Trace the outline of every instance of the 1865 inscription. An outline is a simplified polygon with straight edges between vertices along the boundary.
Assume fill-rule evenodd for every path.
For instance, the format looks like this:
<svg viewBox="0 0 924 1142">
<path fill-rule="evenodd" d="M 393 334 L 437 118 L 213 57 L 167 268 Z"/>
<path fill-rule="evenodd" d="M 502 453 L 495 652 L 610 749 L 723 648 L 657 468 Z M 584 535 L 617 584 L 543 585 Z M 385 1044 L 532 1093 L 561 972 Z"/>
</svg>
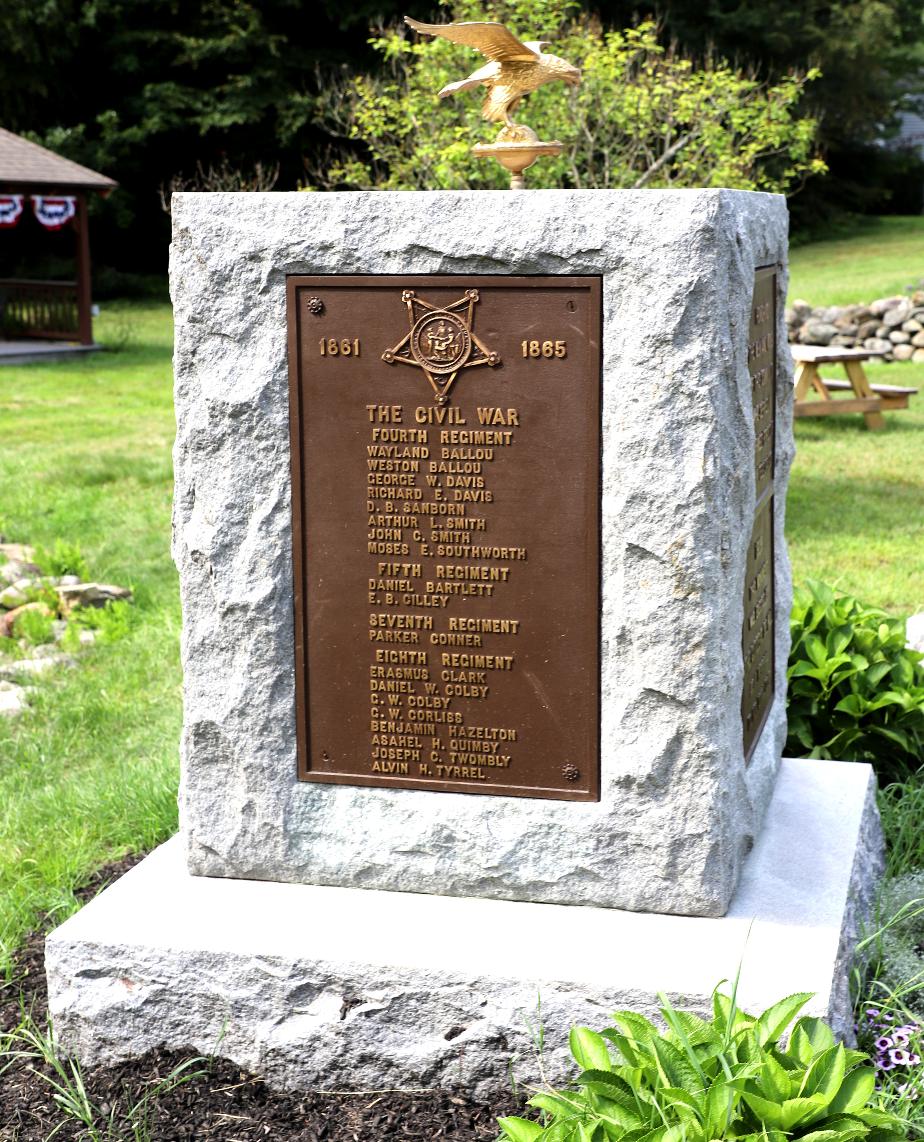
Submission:
<svg viewBox="0 0 924 1142">
<path fill-rule="evenodd" d="M 599 796 L 600 287 L 598 278 L 439 277 L 292 277 L 288 283 L 299 778 L 315 781 L 586 800 Z"/>
<path fill-rule="evenodd" d="M 753 753 L 772 705 L 774 689 L 774 635 L 773 485 L 775 454 L 776 355 L 776 266 L 756 270 L 749 331 L 748 364 L 751 379 L 755 440 L 756 509 L 746 564 L 742 645 L 744 672 L 741 710 L 745 756 L 749 759 Z"/>
</svg>

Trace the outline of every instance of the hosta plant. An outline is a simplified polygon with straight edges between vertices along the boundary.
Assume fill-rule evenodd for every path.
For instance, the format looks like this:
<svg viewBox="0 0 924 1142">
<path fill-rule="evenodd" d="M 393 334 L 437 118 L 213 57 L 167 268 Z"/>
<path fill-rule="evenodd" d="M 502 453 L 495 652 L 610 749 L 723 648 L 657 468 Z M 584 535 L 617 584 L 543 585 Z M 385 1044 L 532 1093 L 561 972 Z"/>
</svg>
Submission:
<svg viewBox="0 0 924 1142">
<path fill-rule="evenodd" d="M 905 647 L 905 623 L 819 582 L 809 581 L 795 592 L 791 621 L 792 641 L 788 672 L 788 755 L 872 762 L 882 783 L 908 776 L 920 767 L 924 753 L 924 667 L 919 654 Z"/>
<path fill-rule="evenodd" d="M 674 1009 L 662 995 L 663 1032 L 641 1014 L 623 1010 L 612 1015 L 615 1026 L 600 1033 L 581 1027 L 571 1030 L 570 1049 L 581 1070 L 572 1089 L 538 1091 L 528 1102 L 542 1113 L 543 1122 L 508 1116 L 499 1120 L 505 1139 L 517 1142 L 710 1142 L 729 1139 L 744 1142 L 850 1142 L 853 1138 L 874 1142 L 905 1142 L 899 1120 L 868 1105 L 876 1082 L 866 1055 L 835 1042 L 833 1033 L 819 1018 L 798 1018 L 784 1048 L 781 1037 L 811 995 L 801 993 L 785 998 L 756 1018 L 739 1010 L 734 999 L 716 990 L 711 1021 Z"/>
</svg>

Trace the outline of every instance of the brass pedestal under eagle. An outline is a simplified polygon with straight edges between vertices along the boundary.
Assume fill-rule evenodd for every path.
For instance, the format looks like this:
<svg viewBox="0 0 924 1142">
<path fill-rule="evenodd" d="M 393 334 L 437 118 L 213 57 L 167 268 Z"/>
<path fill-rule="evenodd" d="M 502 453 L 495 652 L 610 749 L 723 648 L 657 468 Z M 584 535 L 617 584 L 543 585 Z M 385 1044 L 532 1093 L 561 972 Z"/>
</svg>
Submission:
<svg viewBox="0 0 924 1142">
<path fill-rule="evenodd" d="M 522 171 L 543 154 L 559 154 L 563 148 L 559 142 L 542 143 L 531 128 L 514 123 L 512 115 L 523 96 L 552 81 L 560 80 L 571 85 L 580 84 L 580 70 L 562 58 L 541 50 L 549 44 L 545 41 L 521 41 L 502 24 L 495 22 L 457 22 L 444 25 L 426 24 L 405 16 L 406 24 L 419 33 L 442 37 L 478 50 L 491 61 L 465 79 L 448 84 L 438 93 L 441 98 L 484 84 L 488 91 L 481 113 L 486 120 L 505 124 L 494 144 L 474 146 L 474 154 L 495 156 L 512 174 L 511 189 L 521 189 L 523 185 Z"/>
</svg>

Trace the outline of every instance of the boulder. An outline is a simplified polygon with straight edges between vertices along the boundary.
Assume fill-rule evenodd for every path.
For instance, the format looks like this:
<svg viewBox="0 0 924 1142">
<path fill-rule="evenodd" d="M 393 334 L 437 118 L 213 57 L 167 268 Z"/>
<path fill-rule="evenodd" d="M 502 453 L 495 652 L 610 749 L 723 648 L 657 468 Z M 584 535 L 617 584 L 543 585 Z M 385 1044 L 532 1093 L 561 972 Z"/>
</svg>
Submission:
<svg viewBox="0 0 924 1142">
<path fill-rule="evenodd" d="M 875 319 L 862 321 L 857 330 L 857 338 L 862 341 L 874 337 L 879 326 L 879 322 Z"/>
<path fill-rule="evenodd" d="M 807 322 L 800 333 L 805 339 L 802 343 L 823 346 L 827 346 L 838 333 L 837 327 L 828 322 L 812 320 Z"/>
<path fill-rule="evenodd" d="M 0 564 L 0 582 L 11 584 L 22 578 L 35 578 L 41 574 L 40 569 L 36 564 L 16 559 L 12 559 L 7 562 Z"/>
<path fill-rule="evenodd" d="M 911 338 L 910 334 L 900 330 L 893 330 L 889 333 L 888 337 L 891 342 L 896 345 L 905 344 L 910 342 Z"/>
<path fill-rule="evenodd" d="M 906 361 L 912 359 L 915 351 L 913 347 L 909 344 L 898 344 L 894 346 L 893 353 L 895 361 Z"/>
<path fill-rule="evenodd" d="M 911 338 L 911 344 L 916 348 L 924 348 L 924 331 L 917 333 Z"/>
<path fill-rule="evenodd" d="M 878 299 L 871 303 L 869 307 L 871 313 L 877 317 L 881 317 L 888 311 L 907 300 L 902 296 L 894 296 L 888 298 Z"/>
<path fill-rule="evenodd" d="M 54 653 L 43 657 L 14 660 L 0 667 L 0 678 L 9 681 L 13 681 L 23 676 L 35 676 L 43 674 L 59 666 L 66 667 L 71 667 L 75 665 L 75 660 L 72 656 L 62 653 Z"/>
<path fill-rule="evenodd" d="M 132 594 L 130 589 L 111 584 L 89 583 L 80 582 L 66 585 L 62 582 L 56 589 L 64 611 L 68 614 L 74 607 L 88 607 L 103 608 L 108 602 L 120 600 L 131 600 Z"/>
<path fill-rule="evenodd" d="M 830 343 L 830 345 L 850 348 L 855 346 L 856 340 L 856 336 L 841 333 L 833 337 Z"/>
<path fill-rule="evenodd" d="M 915 363 L 924 363 L 924 348 L 917 348 L 913 350 L 911 360 Z"/>
<path fill-rule="evenodd" d="M 10 681 L 0 680 L 0 717 L 5 716 L 10 717 L 20 714 L 27 706 L 27 689 Z"/>
<path fill-rule="evenodd" d="M 0 608 L 11 609 L 20 607 L 28 601 L 27 590 L 34 586 L 34 581 L 26 576 L 15 581 L 0 592 Z"/>
<path fill-rule="evenodd" d="M 882 316 L 882 321 L 884 325 L 890 328 L 898 327 L 906 320 L 910 318 L 912 310 L 910 301 L 903 301 L 902 303 L 886 311 Z"/>
<path fill-rule="evenodd" d="M 35 550 L 30 546 L 12 543 L 0 543 L 0 556 L 4 556 L 8 560 L 15 560 L 25 562 L 33 562 L 35 557 Z"/>
<path fill-rule="evenodd" d="M 864 340 L 863 347 L 876 353 L 887 352 L 892 349 L 892 343 L 888 340 L 874 337 Z"/>
<path fill-rule="evenodd" d="M 901 327 L 902 331 L 912 334 L 920 332 L 924 327 L 920 321 L 914 318 L 911 318 L 903 323 Z"/>
</svg>

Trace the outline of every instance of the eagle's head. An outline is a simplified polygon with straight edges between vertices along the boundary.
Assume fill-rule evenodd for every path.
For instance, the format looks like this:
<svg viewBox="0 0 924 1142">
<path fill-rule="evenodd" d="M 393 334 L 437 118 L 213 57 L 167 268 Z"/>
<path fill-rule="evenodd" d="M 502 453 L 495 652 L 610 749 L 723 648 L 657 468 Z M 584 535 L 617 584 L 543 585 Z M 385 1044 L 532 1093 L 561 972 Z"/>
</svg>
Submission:
<svg viewBox="0 0 924 1142">
<path fill-rule="evenodd" d="M 542 53 L 541 58 L 549 74 L 549 79 L 559 79 L 572 86 L 578 86 L 581 82 L 581 70 L 564 59 L 549 53 Z"/>
</svg>

